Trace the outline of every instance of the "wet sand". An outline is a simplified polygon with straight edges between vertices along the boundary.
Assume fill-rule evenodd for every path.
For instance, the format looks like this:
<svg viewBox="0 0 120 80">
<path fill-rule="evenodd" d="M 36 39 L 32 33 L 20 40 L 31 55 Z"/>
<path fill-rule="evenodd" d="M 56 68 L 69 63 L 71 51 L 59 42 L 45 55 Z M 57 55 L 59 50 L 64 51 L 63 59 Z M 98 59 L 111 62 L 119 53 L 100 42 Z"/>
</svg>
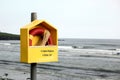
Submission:
<svg viewBox="0 0 120 80">
<path fill-rule="evenodd" d="M 86 50 L 81 49 L 77 50 L 78 49 L 70 50 L 66 49 L 64 49 L 59 50 L 59 62 L 55 63 L 42 63 L 37 65 L 37 80 L 120 80 L 120 55 L 116 55 L 114 51 L 98 50 L 99 51 L 93 50 Z M 7 60 L 0 60 L 0 76 L 3 77 L 7 77 L 5 76 L 6 72 L 8 74 L 7 78 L 13 79 L 16 80 L 28 80 L 26 79 L 30 80 L 30 64 L 28 64 L 20 63 L 19 61 L 15 61 L 9 60 L 5 59 Z M 18 55 L 17 59 L 19 57 Z"/>
</svg>

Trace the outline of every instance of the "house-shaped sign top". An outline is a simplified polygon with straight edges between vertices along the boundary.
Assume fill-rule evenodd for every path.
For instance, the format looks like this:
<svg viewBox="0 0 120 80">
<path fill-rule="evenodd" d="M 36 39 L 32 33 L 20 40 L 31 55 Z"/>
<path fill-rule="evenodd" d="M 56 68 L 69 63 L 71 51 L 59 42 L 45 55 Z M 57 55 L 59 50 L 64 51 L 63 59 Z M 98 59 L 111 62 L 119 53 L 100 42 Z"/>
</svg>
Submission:
<svg viewBox="0 0 120 80">
<path fill-rule="evenodd" d="M 58 61 L 58 40 L 57 29 L 52 25 L 46 21 L 44 20 L 35 20 L 29 24 L 25 26 L 20 29 L 20 61 L 26 63 L 33 63 L 48 62 L 54 62 Z M 44 39 L 42 38 L 46 38 L 46 34 L 47 35 L 45 31 L 48 31 L 49 33 L 48 38 L 45 44 L 46 45 L 40 45 Z"/>
</svg>

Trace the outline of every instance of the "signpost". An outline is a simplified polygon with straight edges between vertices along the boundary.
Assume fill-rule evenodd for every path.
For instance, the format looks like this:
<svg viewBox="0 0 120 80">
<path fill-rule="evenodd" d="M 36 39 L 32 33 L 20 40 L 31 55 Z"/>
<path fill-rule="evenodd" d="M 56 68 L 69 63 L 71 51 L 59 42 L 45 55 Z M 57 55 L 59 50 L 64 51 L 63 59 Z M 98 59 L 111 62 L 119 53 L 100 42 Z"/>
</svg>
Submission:
<svg viewBox="0 0 120 80">
<path fill-rule="evenodd" d="M 36 80 L 37 75 L 36 77 L 37 71 L 37 63 L 31 63 L 30 67 L 30 71 L 31 73 L 30 74 L 31 80 Z M 31 22 L 37 19 L 37 14 L 35 13 L 31 13 Z"/>
<path fill-rule="evenodd" d="M 36 69 L 37 63 L 50 62 L 57 62 L 58 60 L 58 40 L 57 29 L 52 25 L 48 22 L 44 20 L 37 20 L 37 14 L 35 13 L 31 13 L 31 23 L 25 26 L 20 29 L 20 53 L 21 51 L 20 57 L 20 61 L 26 63 L 30 63 L 31 65 L 31 80 L 36 80 L 36 74 L 37 70 Z"/>
</svg>

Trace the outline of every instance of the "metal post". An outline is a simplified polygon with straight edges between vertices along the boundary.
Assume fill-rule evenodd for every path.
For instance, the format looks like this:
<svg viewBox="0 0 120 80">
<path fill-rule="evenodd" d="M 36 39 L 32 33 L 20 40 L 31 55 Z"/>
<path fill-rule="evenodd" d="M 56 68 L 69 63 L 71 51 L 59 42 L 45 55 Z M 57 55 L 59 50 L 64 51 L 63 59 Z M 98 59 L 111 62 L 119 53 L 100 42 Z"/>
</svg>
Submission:
<svg viewBox="0 0 120 80">
<path fill-rule="evenodd" d="M 31 67 L 30 71 L 31 69 L 31 75 L 30 73 L 31 80 L 36 80 L 37 68 L 37 63 L 31 63 Z M 37 13 L 33 12 L 32 14 L 31 12 L 31 22 L 37 19 Z"/>
<path fill-rule="evenodd" d="M 31 12 L 31 22 L 37 19 L 37 13 L 33 12 L 32 14 Z"/>
<path fill-rule="evenodd" d="M 37 63 L 31 63 L 31 80 L 36 80 L 36 76 L 37 70 L 36 69 Z"/>
</svg>

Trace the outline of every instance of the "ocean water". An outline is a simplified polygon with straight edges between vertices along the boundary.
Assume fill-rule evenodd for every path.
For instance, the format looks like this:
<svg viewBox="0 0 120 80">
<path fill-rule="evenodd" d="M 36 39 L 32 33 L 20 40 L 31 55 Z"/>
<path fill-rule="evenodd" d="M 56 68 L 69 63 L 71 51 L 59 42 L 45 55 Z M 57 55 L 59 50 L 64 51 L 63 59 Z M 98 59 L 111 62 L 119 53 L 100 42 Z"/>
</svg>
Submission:
<svg viewBox="0 0 120 80">
<path fill-rule="evenodd" d="M 86 49 L 119 49 L 120 47 L 120 39 L 60 39 L 59 42 L 59 46 L 72 46 L 77 48 Z"/>
<path fill-rule="evenodd" d="M 116 53 L 118 53 L 120 49 L 120 40 L 118 39 L 59 39 L 59 61 L 55 63 L 39 63 L 37 66 L 38 69 L 37 70 L 38 80 L 120 80 L 120 55 Z M 14 70 L 26 73 L 26 74 L 28 73 L 29 75 L 30 71 L 29 72 L 30 65 L 28 64 L 20 63 L 20 41 L 18 40 L 1 40 L 0 43 L 0 68 L 3 68 L 7 70 Z M 11 74 L 10 72 L 9 74 Z M 1 77 L 1 73 L 0 75 Z M 24 73 L 23 75 L 25 75 Z M 112 54 L 109 54 L 110 53 Z M 114 53 L 116 54 L 113 54 Z"/>
</svg>

